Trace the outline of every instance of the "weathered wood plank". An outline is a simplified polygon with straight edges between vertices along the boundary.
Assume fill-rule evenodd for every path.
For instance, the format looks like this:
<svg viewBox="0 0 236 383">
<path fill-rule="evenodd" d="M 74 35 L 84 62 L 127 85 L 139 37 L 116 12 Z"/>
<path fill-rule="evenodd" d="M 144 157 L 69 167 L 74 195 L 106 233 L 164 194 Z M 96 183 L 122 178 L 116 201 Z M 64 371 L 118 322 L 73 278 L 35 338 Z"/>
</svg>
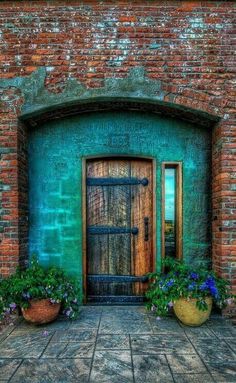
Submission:
<svg viewBox="0 0 236 383">
<path fill-rule="evenodd" d="M 95 235 L 90 235 L 88 236 L 87 257 L 88 255 L 87 272 L 89 274 L 108 274 L 109 272 L 108 249 L 108 235 L 99 235 L 93 236 Z"/>
<path fill-rule="evenodd" d="M 153 180 L 152 161 L 136 160 L 131 162 L 131 176 L 134 177 L 142 178 L 146 177 L 149 182 L 146 187 L 133 185 L 131 188 L 132 192 L 131 200 L 132 198 L 131 213 L 131 225 L 139 227 L 139 232 L 137 236 L 132 236 L 132 247 L 131 245 L 132 252 L 131 256 L 132 262 L 132 275 L 143 275 L 152 270 L 153 264 L 153 241 L 152 237 L 153 227 Z M 133 294 L 142 295 L 145 291 L 147 287 L 146 283 L 136 282 L 138 283 L 134 283 Z M 145 218 L 148 218 L 148 228 L 145 230 Z M 145 237 L 145 231 L 147 237 L 147 229 L 148 229 L 148 241 Z"/>
<path fill-rule="evenodd" d="M 87 273 L 90 274 L 101 273 L 108 274 L 109 270 L 109 241 L 108 234 L 95 236 L 87 234 Z M 108 191 L 101 187 L 87 187 L 87 226 L 102 225 L 108 225 Z M 108 165 L 106 161 L 92 161 L 87 163 L 87 177 L 108 176 Z M 93 287 L 97 294 L 101 294 L 99 283 L 95 283 L 94 286 L 88 285 L 88 294 L 93 294 Z"/>
<path fill-rule="evenodd" d="M 130 217 L 130 185 L 109 187 L 109 223 L 111 226 L 126 227 L 130 227 L 131 222 Z M 123 234 L 119 235 L 109 235 L 109 274 L 116 275 L 129 275 L 131 270 L 130 259 L 130 234 Z M 109 177 L 119 177 L 121 178 L 130 176 L 130 161 L 121 159 L 119 160 L 109 160 Z M 122 294 L 120 295 L 126 294 L 130 295 L 132 291 L 131 288 L 132 285 L 127 283 L 119 284 L 113 283 L 109 285 L 109 294 L 113 295 Z"/>
</svg>

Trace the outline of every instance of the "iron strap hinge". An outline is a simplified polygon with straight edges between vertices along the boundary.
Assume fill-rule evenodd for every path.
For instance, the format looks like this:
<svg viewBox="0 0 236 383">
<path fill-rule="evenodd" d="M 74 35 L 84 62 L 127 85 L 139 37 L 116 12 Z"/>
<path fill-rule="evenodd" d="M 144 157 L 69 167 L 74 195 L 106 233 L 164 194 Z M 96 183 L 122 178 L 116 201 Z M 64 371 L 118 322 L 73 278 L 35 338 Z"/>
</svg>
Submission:
<svg viewBox="0 0 236 383">
<path fill-rule="evenodd" d="M 138 228 L 136 227 L 130 228 L 122 227 L 118 227 L 100 226 L 89 226 L 87 229 L 88 234 L 94 234 L 92 235 L 98 234 L 96 235 L 113 234 L 130 234 L 137 235 L 138 233 Z"/>
<path fill-rule="evenodd" d="M 146 282 L 148 281 L 148 277 L 144 275 L 145 276 L 141 276 L 121 275 L 115 275 L 97 274 L 99 275 L 94 274 L 92 275 L 87 275 L 87 277 L 88 281 L 92 282 L 111 283 L 117 282 L 118 283 L 131 282 L 129 283 L 136 282 Z"/>
<path fill-rule="evenodd" d="M 139 179 L 134 177 L 118 178 L 106 177 L 108 178 L 101 177 L 99 178 L 87 178 L 87 186 L 104 186 L 133 185 L 140 185 L 147 186 L 149 182 L 147 178 Z"/>
</svg>

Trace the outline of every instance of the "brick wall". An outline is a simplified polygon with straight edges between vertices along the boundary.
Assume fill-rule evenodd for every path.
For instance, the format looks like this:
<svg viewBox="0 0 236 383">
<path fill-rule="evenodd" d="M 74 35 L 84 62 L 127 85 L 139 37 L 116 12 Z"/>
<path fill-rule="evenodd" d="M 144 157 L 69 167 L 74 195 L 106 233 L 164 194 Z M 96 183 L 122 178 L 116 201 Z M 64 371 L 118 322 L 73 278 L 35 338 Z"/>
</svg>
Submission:
<svg viewBox="0 0 236 383">
<path fill-rule="evenodd" d="M 0 115 L 0 267 L 2 275 L 6 276 L 14 270 L 18 264 L 19 260 L 19 199 L 18 176 L 19 157 L 18 154 L 18 119 L 17 117 L 20 111 L 21 96 L 17 90 L 9 88 L 1 92 Z"/>
<path fill-rule="evenodd" d="M 112 78 L 125 78 L 133 67 L 143 67 L 147 78 L 154 81 L 159 80 L 165 101 L 207 112 L 219 116 L 221 120 L 214 129 L 213 142 L 213 264 L 218 273 L 229 278 L 236 290 L 236 183 L 235 152 L 236 148 L 235 109 L 235 1 L 229 1 L 85 1 L 70 1 L 42 1 L 0 2 L 0 34 L 1 38 L 0 71 L 0 79 L 6 80 L 30 75 L 43 66 L 46 70 L 45 87 L 52 93 L 62 93 L 69 78 L 77 79 L 87 88 L 103 88 L 105 79 Z M 1 170 L 0 189 L 1 196 L 0 261 L 2 272 L 5 276 L 15 268 L 20 252 L 23 258 L 27 241 L 26 212 L 27 190 L 25 184 L 27 177 L 26 167 L 27 163 L 24 140 L 25 132 L 22 124 L 19 128 L 18 119 L 24 99 L 17 86 L 5 86 L 1 88 L 0 157 Z"/>
</svg>

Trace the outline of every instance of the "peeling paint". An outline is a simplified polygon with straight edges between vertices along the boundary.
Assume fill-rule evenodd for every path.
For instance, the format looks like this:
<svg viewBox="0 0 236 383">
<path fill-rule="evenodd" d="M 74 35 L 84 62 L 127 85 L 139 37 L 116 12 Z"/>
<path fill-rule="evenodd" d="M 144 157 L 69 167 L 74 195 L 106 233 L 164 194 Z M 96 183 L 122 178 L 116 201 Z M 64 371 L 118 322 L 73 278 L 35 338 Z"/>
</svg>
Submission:
<svg viewBox="0 0 236 383">
<path fill-rule="evenodd" d="M 12 87 L 18 88 L 22 93 L 24 100 L 21 111 L 22 118 L 28 118 L 33 115 L 38 114 L 45 110 L 52 109 L 56 109 L 60 106 L 67 105 L 71 103 L 79 103 L 90 100 L 99 99 L 115 100 L 120 99 L 122 100 L 127 99 L 144 102 L 155 103 L 164 103 L 166 93 L 162 88 L 162 82 L 159 80 L 152 80 L 146 77 L 145 71 L 143 67 L 135 67 L 129 71 L 129 74 L 124 78 L 109 78 L 105 79 L 103 88 L 88 88 L 71 76 L 69 76 L 61 93 L 52 93 L 45 87 L 46 69 L 40 68 L 27 77 L 17 77 L 10 79 L 0 79 L 0 89 Z M 203 112 L 193 110 L 190 112 L 201 116 L 204 121 L 217 121 L 219 117 Z M 175 102 L 173 97 L 171 102 Z"/>
<path fill-rule="evenodd" d="M 155 42 L 151 43 L 148 47 L 151 49 L 158 49 L 162 47 L 162 44 L 160 43 Z"/>
<path fill-rule="evenodd" d="M 114 65 L 118 66 L 122 65 L 123 61 L 125 61 L 129 53 L 129 48 L 131 43 L 130 39 L 119 39 L 117 45 L 117 49 L 118 49 L 122 50 L 123 54 L 122 55 L 118 55 L 114 57 L 111 57 L 109 61 L 108 60 L 109 65 Z"/>
<path fill-rule="evenodd" d="M 51 72 L 56 68 L 52 66 L 46 66 L 48 67 L 44 67 L 46 68 L 46 72 Z"/>
</svg>

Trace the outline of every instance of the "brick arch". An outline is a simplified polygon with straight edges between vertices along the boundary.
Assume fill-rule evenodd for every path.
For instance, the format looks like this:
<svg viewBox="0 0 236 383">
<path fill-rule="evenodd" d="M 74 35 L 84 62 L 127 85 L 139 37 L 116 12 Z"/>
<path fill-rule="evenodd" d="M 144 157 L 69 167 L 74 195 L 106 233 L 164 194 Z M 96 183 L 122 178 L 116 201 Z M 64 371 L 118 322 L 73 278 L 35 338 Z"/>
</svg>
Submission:
<svg viewBox="0 0 236 383">
<path fill-rule="evenodd" d="M 213 129 L 212 151 L 213 155 L 212 191 L 213 211 L 213 219 L 212 223 L 213 231 L 212 243 L 213 247 L 213 267 L 220 274 L 225 276 L 233 282 L 233 266 L 230 255 L 235 251 L 234 246 L 230 244 L 232 240 L 232 232 L 231 221 L 227 221 L 227 215 L 224 208 L 226 203 L 231 204 L 228 188 L 230 174 L 224 171 L 222 161 L 223 152 L 219 142 L 222 142 L 222 133 L 224 129 L 224 120 L 220 120 L 218 116 L 209 113 L 209 110 L 200 110 L 196 108 L 190 107 L 190 99 L 186 98 L 176 99 L 179 103 L 159 100 L 149 97 L 113 97 L 109 96 L 85 98 L 81 97 L 61 103 L 55 102 L 48 107 L 42 106 L 29 112 L 22 112 L 22 104 L 24 105 L 17 90 L 17 97 L 13 97 L 14 92 L 11 88 L 9 99 L 5 104 L 6 108 L 12 107 L 12 103 L 16 103 L 15 114 L 11 116 L 16 136 L 15 149 L 16 161 L 11 163 L 11 171 L 14 176 L 10 184 L 5 186 L 5 190 L 2 190 L 3 202 L 9 203 L 9 215 L 3 216 L 4 228 L 1 234 L 1 241 L 0 246 L 1 250 L 0 267 L 3 275 L 9 275 L 19 263 L 24 264 L 27 260 L 27 246 L 28 242 L 27 225 L 28 214 L 27 197 L 27 153 L 26 149 L 27 137 L 27 129 L 51 119 L 56 119 L 82 113 L 103 110 L 137 110 L 148 111 L 170 117 L 178 118 Z M 9 227 L 13 229 L 13 236 L 9 235 Z M 10 169 L 6 163 L 6 172 Z"/>
<path fill-rule="evenodd" d="M 145 111 L 169 117 L 183 120 L 203 126 L 207 128 L 213 127 L 220 119 L 219 115 L 212 114 L 205 110 L 201 110 L 192 107 L 189 99 L 185 105 L 184 101 L 180 104 L 168 101 L 156 100 L 155 98 L 139 97 L 125 97 L 115 96 L 113 97 L 109 96 L 97 97 L 93 97 L 88 99 L 84 98 L 76 98 L 72 101 L 53 104 L 49 106 L 43 106 L 29 113 L 24 113 L 20 116 L 20 120 L 24 122 L 29 126 L 33 127 L 37 125 L 50 120 L 62 118 L 88 112 L 115 110 L 126 110 Z"/>
</svg>

